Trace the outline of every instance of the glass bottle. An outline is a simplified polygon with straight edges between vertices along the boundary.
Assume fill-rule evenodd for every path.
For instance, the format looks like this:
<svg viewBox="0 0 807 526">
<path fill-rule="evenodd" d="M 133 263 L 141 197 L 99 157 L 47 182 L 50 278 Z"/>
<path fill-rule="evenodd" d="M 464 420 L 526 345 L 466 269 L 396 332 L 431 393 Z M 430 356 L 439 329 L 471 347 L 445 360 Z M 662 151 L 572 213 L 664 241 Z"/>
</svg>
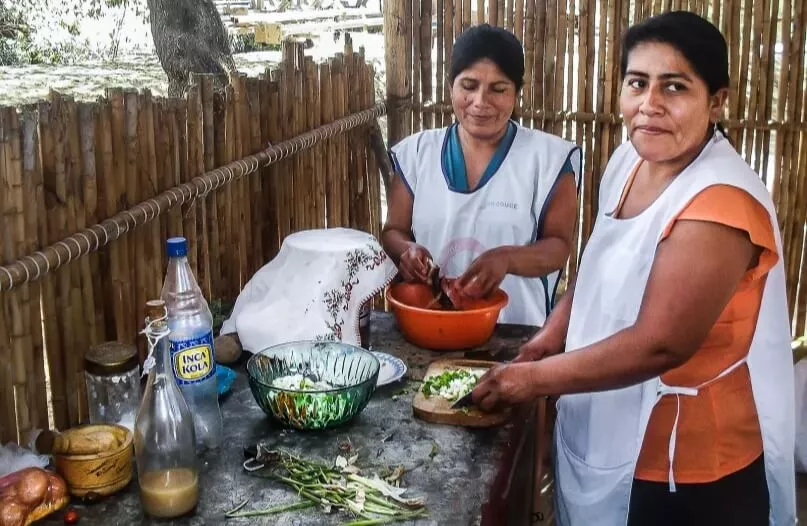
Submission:
<svg viewBox="0 0 807 526">
<path fill-rule="evenodd" d="M 146 313 L 146 334 L 149 344 L 149 355 L 144 366 L 144 371 L 148 371 L 148 379 L 136 420 L 134 440 L 141 504 L 146 514 L 156 518 L 172 518 L 186 514 L 195 508 L 199 497 L 198 468 L 195 450 L 195 435 L 192 415 L 174 377 L 169 348 L 166 304 L 161 299 L 147 302 Z"/>
<path fill-rule="evenodd" d="M 175 378 L 193 415 L 197 444 L 201 449 L 220 447 L 223 432 L 222 419 L 218 398 L 215 355 L 213 341 L 213 320 L 211 312 L 190 267 L 187 256 L 188 248 L 186 239 L 181 237 L 167 239 L 166 246 L 169 259 L 166 276 L 160 298 L 165 301 L 168 312 L 169 339 Z"/>
</svg>

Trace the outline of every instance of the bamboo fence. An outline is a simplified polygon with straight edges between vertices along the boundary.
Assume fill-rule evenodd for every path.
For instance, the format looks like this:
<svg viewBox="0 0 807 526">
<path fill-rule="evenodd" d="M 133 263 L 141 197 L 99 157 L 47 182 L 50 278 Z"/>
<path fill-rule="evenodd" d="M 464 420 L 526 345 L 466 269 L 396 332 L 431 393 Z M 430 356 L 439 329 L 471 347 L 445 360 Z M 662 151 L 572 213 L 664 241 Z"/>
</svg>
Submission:
<svg viewBox="0 0 807 526">
<path fill-rule="evenodd" d="M 375 105 L 373 68 L 348 44 L 344 52 L 323 64 L 315 64 L 296 43 L 285 43 L 282 65 L 254 79 L 235 74 L 224 91 L 215 91 L 212 77 L 195 76 L 185 99 L 158 99 L 149 93 L 111 89 L 100 100 L 87 104 L 53 92 L 47 101 L 21 108 L 0 107 L 0 263 L 0 422 L 0 443 L 16 440 L 29 429 L 53 426 L 62 429 L 86 420 L 87 412 L 83 374 L 83 354 L 91 345 L 110 340 L 136 343 L 144 301 L 159 295 L 166 262 L 163 246 L 165 238 L 182 234 L 189 240 L 189 260 L 207 299 L 233 300 L 251 275 L 276 254 L 285 235 L 303 229 L 346 226 L 380 235 L 381 195 L 378 165 L 370 150 L 370 127 L 385 111 L 384 104 Z"/>
<path fill-rule="evenodd" d="M 386 62 L 389 141 L 392 145 L 407 135 L 425 129 L 446 126 L 454 120 L 447 77 L 453 41 L 466 27 L 485 22 L 507 28 L 522 42 L 525 52 L 525 83 L 515 112 L 522 125 L 557 134 L 580 145 L 584 153 L 584 172 L 580 189 L 580 209 L 575 250 L 568 271 L 572 274 L 596 216 L 598 181 L 613 150 L 625 139 L 618 106 L 621 34 L 631 25 L 653 14 L 675 9 L 691 10 L 714 22 L 729 42 L 731 82 L 725 125 L 735 146 L 771 189 L 778 212 L 783 239 L 789 301 L 794 334 L 804 334 L 807 317 L 807 245 L 804 238 L 807 215 L 807 97 L 805 66 L 805 37 L 807 33 L 807 0 L 386 0 L 385 5 Z"/>
</svg>

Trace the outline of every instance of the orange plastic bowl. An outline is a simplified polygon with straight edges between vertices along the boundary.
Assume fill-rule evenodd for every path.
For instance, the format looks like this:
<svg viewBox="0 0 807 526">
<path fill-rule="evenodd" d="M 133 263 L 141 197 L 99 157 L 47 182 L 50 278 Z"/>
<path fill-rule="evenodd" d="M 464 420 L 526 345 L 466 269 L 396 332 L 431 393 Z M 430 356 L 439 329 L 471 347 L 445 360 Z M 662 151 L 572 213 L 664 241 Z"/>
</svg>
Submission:
<svg viewBox="0 0 807 526">
<path fill-rule="evenodd" d="M 429 309 L 425 308 L 433 298 L 432 289 L 425 284 L 398 283 L 387 288 L 386 297 L 396 318 L 399 328 L 406 339 L 419 347 L 434 350 L 455 350 L 468 349 L 484 344 L 492 336 L 500 311 L 508 304 L 508 296 L 503 290 L 497 289 L 487 298 L 475 301 L 464 310 L 453 311 Z"/>
</svg>

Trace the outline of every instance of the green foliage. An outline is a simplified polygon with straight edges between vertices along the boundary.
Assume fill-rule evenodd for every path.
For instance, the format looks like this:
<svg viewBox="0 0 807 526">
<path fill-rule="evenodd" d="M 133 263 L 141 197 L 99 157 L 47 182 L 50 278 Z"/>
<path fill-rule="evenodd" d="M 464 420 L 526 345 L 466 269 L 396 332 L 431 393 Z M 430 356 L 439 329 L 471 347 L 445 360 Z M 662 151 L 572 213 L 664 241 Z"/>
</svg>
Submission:
<svg viewBox="0 0 807 526">
<path fill-rule="evenodd" d="M 49 63 L 55 64 L 95 58 L 87 40 L 81 38 L 82 24 L 88 21 L 99 20 L 108 16 L 114 19 L 105 51 L 107 55 L 101 58 L 116 58 L 121 39 L 121 28 L 126 16 L 133 15 L 148 25 L 148 11 L 147 0 L 17 0 L 11 3 L 0 2 L 0 65 L 11 65 Z M 68 37 L 55 40 L 50 36 L 57 32 Z"/>
</svg>

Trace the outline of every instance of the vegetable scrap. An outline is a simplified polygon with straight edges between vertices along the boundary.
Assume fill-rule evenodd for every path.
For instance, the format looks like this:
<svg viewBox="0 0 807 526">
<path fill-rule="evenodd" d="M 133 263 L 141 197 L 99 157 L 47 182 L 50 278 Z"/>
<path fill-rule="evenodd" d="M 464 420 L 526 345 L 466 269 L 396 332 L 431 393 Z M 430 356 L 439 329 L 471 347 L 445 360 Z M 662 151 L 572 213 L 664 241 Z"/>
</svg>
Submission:
<svg viewBox="0 0 807 526">
<path fill-rule="evenodd" d="M 259 446 L 256 461 L 263 463 L 270 472 L 270 477 L 292 488 L 305 500 L 301 502 L 263 510 L 241 511 L 247 502 L 224 514 L 226 518 L 266 515 L 318 505 L 325 514 L 340 510 L 350 514 L 357 520 L 347 523 L 353 526 L 384 524 L 426 517 L 425 499 L 405 497 L 406 489 L 399 486 L 405 470 L 402 466 L 398 466 L 383 478 L 376 475 L 364 475 L 356 465 L 358 455 L 346 457 L 339 454 L 331 465 L 304 458 L 284 450 L 269 450 Z"/>
</svg>

